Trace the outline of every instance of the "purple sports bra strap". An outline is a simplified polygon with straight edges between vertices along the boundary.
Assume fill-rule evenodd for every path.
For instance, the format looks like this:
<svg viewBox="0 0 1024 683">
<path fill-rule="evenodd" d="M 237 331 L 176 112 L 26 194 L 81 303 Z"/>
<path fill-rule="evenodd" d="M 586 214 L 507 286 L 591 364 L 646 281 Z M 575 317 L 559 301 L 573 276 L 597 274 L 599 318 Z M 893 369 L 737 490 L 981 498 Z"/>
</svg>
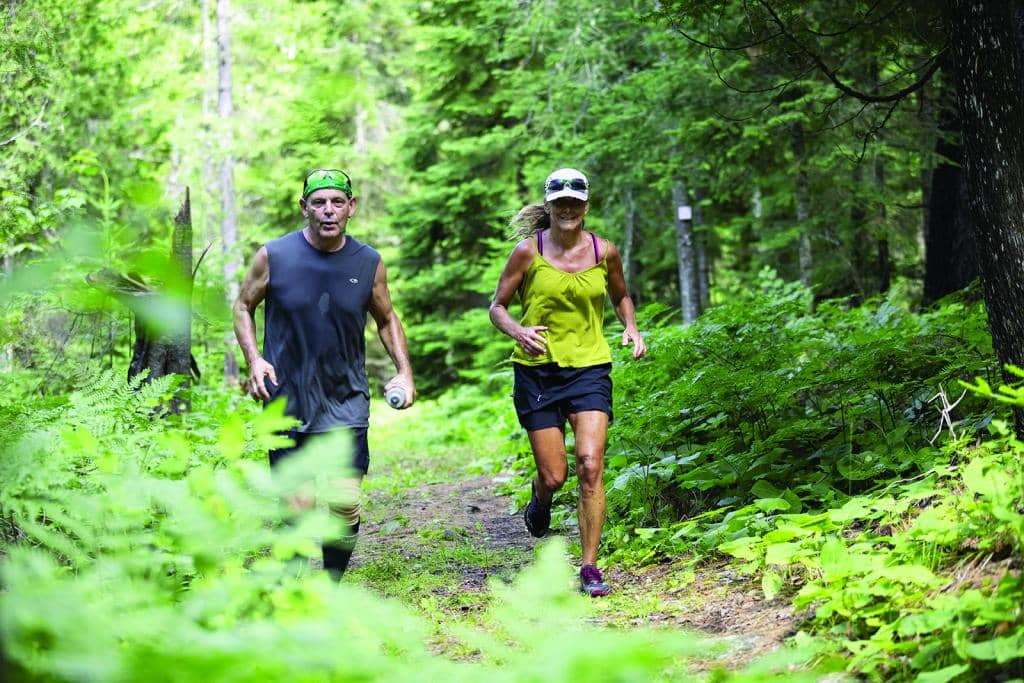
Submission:
<svg viewBox="0 0 1024 683">
<path fill-rule="evenodd" d="M 593 241 L 595 257 L 595 263 L 600 263 L 600 257 L 598 244 L 598 240 L 595 234 L 591 232 L 591 236 Z"/>
<path fill-rule="evenodd" d="M 543 256 L 543 249 L 542 232 L 537 232 L 537 242 L 538 252 L 540 256 Z"/>
</svg>

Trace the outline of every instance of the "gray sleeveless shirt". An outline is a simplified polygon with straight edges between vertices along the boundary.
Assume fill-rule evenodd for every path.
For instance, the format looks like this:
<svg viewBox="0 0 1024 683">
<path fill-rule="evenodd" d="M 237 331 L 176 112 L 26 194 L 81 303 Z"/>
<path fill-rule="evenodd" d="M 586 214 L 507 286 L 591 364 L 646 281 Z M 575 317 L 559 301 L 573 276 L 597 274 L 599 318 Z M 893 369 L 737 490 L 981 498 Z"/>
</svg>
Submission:
<svg viewBox="0 0 1024 683">
<path fill-rule="evenodd" d="M 277 388 L 267 379 L 271 398 L 287 397 L 286 413 L 302 421 L 299 432 L 316 433 L 340 427 L 368 427 L 370 390 L 365 371 L 365 327 L 371 292 L 380 256 L 375 250 L 347 235 L 344 248 L 336 252 L 324 252 L 313 247 L 299 230 L 266 243 L 269 260 L 269 280 L 265 302 L 264 357 L 275 369 L 279 384 Z"/>
</svg>

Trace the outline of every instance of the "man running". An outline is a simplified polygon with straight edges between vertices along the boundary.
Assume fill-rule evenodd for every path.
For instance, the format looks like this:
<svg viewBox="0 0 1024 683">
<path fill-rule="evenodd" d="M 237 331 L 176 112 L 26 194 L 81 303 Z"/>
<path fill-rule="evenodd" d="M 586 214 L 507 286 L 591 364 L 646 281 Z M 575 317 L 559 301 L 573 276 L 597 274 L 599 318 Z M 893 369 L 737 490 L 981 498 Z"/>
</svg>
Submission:
<svg viewBox="0 0 1024 683">
<path fill-rule="evenodd" d="M 286 401 L 286 413 L 302 423 L 287 435 L 294 440 L 295 446 L 269 452 L 272 467 L 310 439 L 341 428 L 351 431 L 357 479 L 338 480 L 334 486 L 349 488 L 343 502 L 330 507 L 351 531 L 343 538 L 325 540 L 322 547 L 324 569 L 339 579 L 348 565 L 360 521 L 359 484 L 369 465 L 367 437 L 370 391 L 365 369 L 365 328 L 367 311 L 374 317 L 380 337 L 398 372 L 385 386 L 385 392 L 400 388 L 405 400 L 396 407 L 405 408 L 412 404 L 416 394 L 404 329 L 392 305 L 385 267 L 379 253 L 345 233 L 347 224 L 357 209 L 350 176 L 337 169 L 316 169 L 306 176 L 299 204 L 306 226 L 262 246 L 253 259 L 233 308 L 235 334 L 250 369 L 246 389 L 254 399 L 266 403 L 283 396 Z M 258 350 L 254 314 L 257 306 L 266 301 L 263 355 Z M 306 508 L 313 503 L 308 499 L 297 504 Z"/>
</svg>

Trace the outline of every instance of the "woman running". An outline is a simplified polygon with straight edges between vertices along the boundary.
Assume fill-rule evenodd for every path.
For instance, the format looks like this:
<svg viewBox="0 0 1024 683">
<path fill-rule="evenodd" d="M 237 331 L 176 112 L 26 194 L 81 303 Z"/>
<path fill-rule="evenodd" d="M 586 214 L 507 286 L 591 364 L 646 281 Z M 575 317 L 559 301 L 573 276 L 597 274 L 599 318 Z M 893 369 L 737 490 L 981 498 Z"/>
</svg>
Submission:
<svg viewBox="0 0 1024 683">
<path fill-rule="evenodd" d="M 595 564 L 606 510 L 603 474 L 607 432 L 612 415 L 611 351 L 603 333 L 604 301 L 608 295 L 623 326 L 622 346 L 633 345 L 632 355 L 635 360 L 646 354 L 646 347 L 636 324 L 634 306 L 626 287 L 620 254 L 612 243 L 584 230 L 584 218 L 589 208 L 589 184 L 584 174 L 569 167 L 552 172 L 544 183 L 544 203 L 525 206 L 511 222 L 521 240 L 514 248 L 501 275 L 489 312 L 494 325 L 517 342 L 512 356 L 514 371 L 514 402 L 520 423 L 527 430 L 537 469 L 524 519 L 528 532 L 539 538 L 549 529 L 552 494 L 563 486 L 568 473 L 565 425 L 568 420 L 575 436 L 575 459 L 579 488 L 578 516 L 582 554 L 581 591 L 593 597 L 607 595 L 612 590 Z M 507 308 L 517 291 L 522 303 L 522 321 L 514 321 Z"/>
</svg>

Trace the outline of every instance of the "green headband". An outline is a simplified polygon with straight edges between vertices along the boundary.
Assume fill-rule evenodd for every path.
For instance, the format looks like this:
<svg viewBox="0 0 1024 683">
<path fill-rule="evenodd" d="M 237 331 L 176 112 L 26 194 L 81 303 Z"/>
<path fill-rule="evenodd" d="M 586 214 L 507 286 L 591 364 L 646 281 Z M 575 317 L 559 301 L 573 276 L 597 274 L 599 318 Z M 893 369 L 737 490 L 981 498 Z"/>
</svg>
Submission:
<svg viewBox="0 0 1024 683">
<path fill-rule="evenodd" d="M 323 189 L 335 189 L 343 191 L 351 199 L 353 192 L 350 178 L 345 172 L 337 169 L 318 169 L 313 171 L 305 178 L 302 195 L 303 199 L 307 198 L 312 192 Z"/>
</svg>

